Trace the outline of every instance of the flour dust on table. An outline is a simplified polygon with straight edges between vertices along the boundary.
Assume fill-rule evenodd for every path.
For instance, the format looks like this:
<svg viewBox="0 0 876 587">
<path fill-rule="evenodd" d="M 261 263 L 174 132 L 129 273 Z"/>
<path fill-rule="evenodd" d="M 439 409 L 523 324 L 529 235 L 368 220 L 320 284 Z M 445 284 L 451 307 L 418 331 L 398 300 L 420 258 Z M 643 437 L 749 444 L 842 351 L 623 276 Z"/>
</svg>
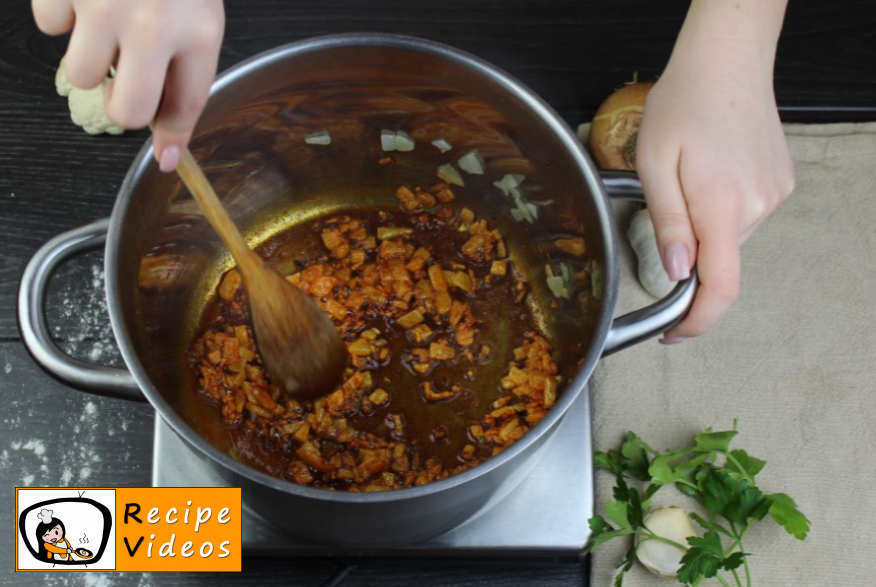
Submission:
<svg viewBox="0 0 876 587">
<path fill-rule="evenodd" d="M 73 357 L 93 363 L 120 364 L 121 358 L 117 348 L 109 321 L 105 290 L 105 278 L 102 259 L 89 257 L 86 263 L 71 263 L 71 268 L 67 270 L 62 269 L 64 276 L 56 279 L 61 284 L 49 297 L 49 318 L 53 333 L 62 349 Z"/>
<path fill-rule="evenodd" d="M 155 587 L 160 584 L 151 573 L 115 573 L 111 574 L 105 573 L 45 573 L 45 587 L 115 587 L 119 585 L 125 585 L 131 587 Z M 136 584 L 124 579 L 126 575 L 139 575 L 139 579 Z"/>
<path fill-rule="evenodd" d="M 13 435 L 21 429 L 22 436 L 0 450 L 0 472 L 15 480 L 16 485 L 27 487 L 36 486 L 87 486 L 94 475 L 102 471 L 102 461 L 96 449 L 96 439 L 99 434 L 106 433 L 103 428 L 108 427 L 107 432 L 114 436 L 118 428 L 127 429 L 127 421 L 108 422 L 101 418 L 97 404 L 93 401 L 87 401 L 79 412 L 67 411 L 56 421 L 45 425 L 53 427 L 51 439 L 29 436 L 39 432 L 38 426 L 28 432 L 22 429 L 20 416 L 2 420 Z M 130 453 L 124 436 L 120 436 L 119 449 Z M 13 409 L 20 400 L 12 400 Z"/>
</svg>

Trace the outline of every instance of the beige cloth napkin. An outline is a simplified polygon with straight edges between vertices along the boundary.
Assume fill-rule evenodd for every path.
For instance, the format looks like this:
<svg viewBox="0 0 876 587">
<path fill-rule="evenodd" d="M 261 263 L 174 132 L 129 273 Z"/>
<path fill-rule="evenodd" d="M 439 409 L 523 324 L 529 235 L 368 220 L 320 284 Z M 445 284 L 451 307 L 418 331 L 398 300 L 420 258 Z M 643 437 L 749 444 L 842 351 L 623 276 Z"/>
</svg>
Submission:
<svg viewBox="0 0 876 587">
<path fill-rule="evenodd" d="M 618 447 L 626 430 L 634 430 L 657 449 L 688 443 L 702 428 L 729 429 L 738 417 L 740 434 L 734 443 L 769 463 L 757 479 L 763 491 L 790 493 L 813 524 L 806 542 L 797 541 L 768 519 L 753 528 L 746 539 L 755 586 L 873 586 L 876 561 L 876 258 L 876 124 L 816 126 L 788 125 L 786 131 L 796 166 L 797 190 L 743 247 L 743 294 L 727 316 L 707 335 L 671 348 L 649 341 L 603 360 L 592 380 L 594 442 L 598 451 Z M 609 587 L 627 544 L 619 540 L 603 547 L 593 558 L 592 587 Z M 619 313 L 653 301 L 635 281 L 633 255 L 625 248 Z M 669 586 L 676 582 L 652 576 L 638 564 L 623 583 L 628 587 Z M 609 474 L 600 472 L 597 476 L 597 507 L 600 513 L 613 484 Z M 667 495 L 662 499 L 685 504 L 686 497 Z M 629 220 L 620 214 L 623 234 Z"/>
</svg>

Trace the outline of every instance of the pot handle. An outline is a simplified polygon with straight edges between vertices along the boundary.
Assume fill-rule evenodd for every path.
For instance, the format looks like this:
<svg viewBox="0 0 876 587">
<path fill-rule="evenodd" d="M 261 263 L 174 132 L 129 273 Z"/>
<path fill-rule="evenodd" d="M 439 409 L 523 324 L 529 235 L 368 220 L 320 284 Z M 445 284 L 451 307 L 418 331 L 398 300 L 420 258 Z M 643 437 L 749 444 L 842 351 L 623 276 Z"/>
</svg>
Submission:
<svg viewBox="0 0 876 587">
<path fill-rule="evenodd" d="M 23 342 L 34 360 L 48 373 L 65 384 L 99 395 L 124 399 L 144 401 L 144 397 L 131 373 L 124 369 L 88 363 L 72 358 L 59 348 L 53 339 L 48 326 L 45 308 L 49 282 L 57 269 L 74 256 L 100 247 L 105 243 L 109 222 L 107 218 L 56 236 L 41 247 L 28 264 L 23 274 L 18 297 L 18 320 Z"/>
<path fill-rule="evenodd" d="M 607 356 L 660 334 L 681 320 L 689 310 L 693 302 L 698 282 L 695 268 L 688 279 L 678 282 L 677 286 L 664 298 L 653 304 L 614 319 L 606 340 L 602 356 Z M 630 200 L 645 203 L 644 195 L 641 184 L 634 172 L 604 171 L 600 173 L 610 200 Z"/>
</svg>

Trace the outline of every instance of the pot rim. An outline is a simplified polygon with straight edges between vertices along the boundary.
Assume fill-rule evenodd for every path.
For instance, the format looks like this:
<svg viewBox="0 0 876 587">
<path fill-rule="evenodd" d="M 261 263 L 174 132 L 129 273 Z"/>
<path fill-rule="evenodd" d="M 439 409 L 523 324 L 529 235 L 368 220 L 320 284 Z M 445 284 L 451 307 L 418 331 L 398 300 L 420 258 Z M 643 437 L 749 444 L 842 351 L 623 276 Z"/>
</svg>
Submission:
<svg viewBox="0 0 876 587">
<path fill-rule="evenodd" d="M 146 142 L 131 165 L 119 190 L 110 221 L 105 256 L 106 294 L 110 320 L 121 355 L 143 393 L 159 414 L 182 439 L 212 460 L 236 474 L 280 492 L 322 501 L 348 504 L 392 502 L 420 498 L 447 490 L 488 474 L 511 461 L 554 427 L 566 413 L 572 403 L 584 389 L 602 353 L 611 324 L 617 299 L 618 267 L 617 230 L 604 186 L 591 159 L 572 130 L 547 103 L 521 82 L 497 67 L 464 51 L 436 42 L 410 36 L 381 33 L 346 33 L 309 38 L 283 45 L 248 58 L 220 74 L 211 88 L 210 97 L 214 96 L 258 69 L 290 57 L 345 47 L 383 47 L 428 54 L 470 69 L 496 83 L 525 103 L 557 136 L 568 150 L 590 188 L 602 233 L 606 264 L 603 269 L 604 281 L 601 307 L 594 334 L 578 372 L 543 419 L 507 449 L 471 469 L 425 485 L 374 493 L 355 493 L 302 486 L 267 474 L 234 459 L 205 440 L 182 419 L 153 385 L 129 340 L 119 301 L 118 265 L 121 261 L 116 243 L 122 239 L 123 218 L 127 215 L 134 187 L 150 165 L 155 165 L 151 137 Z"/>
</svg>

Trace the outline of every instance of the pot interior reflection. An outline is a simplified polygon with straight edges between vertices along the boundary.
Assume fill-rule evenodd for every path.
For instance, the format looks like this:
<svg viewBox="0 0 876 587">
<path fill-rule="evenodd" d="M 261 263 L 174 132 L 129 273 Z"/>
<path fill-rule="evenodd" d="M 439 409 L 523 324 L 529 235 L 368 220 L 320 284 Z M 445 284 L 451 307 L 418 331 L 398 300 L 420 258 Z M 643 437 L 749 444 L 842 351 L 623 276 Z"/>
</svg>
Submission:
<svg viewBox="0 0 876 587">
<path fill-rule="evenodd" d="M 254 247 L 294 226 L 351 210 L 399 209 L 393 192 L 401 184 L 428 186 L 438 182 L 435 169 L 477 148 L 487 163 L 484 176 L 464 175 L 465 187 L 454 187 L 456 208 L 468 207 L 505 235 L 510 257 L 524 276 L 530 290 L 529 301 L 540 327 L 551 340 L 564 382 L 574 378 L 599 319 L 599 274 L 605 265 L 603 238 L 585 177 L 563 143 L 530 106 L 483 73 L 466 70 L 435 54 L 393 48 L 340 46 L 289 60 L 277 60 L 246 73 L 244 79 L 219 90 L 210 101 L 191 148 L 234 219 Z M 198 399 L 187 353 L 202 316 L 231 259 L 179 180 L 160 174 L 152 164 L 135 187 L 123 230 L 121 258 L 131 260 L 118 272 L 121 296 L 135 301 L 123 308 L 133 346 L 152 382 L 175 411 L 202 436 L 223 452 L 230 449 L 228 430 L 222 425 L 215 408 Z M 492 184 L 507 174 L 525 174 L 525 197 L 539 206 L 535 223 L 513 219 L 514 201 Z M 380 166 L 382 129 L 404 130 L 416 141 L 416 148 L 410 153 L 393 153 L 396 165 Z M 557 299 L 546 286 L 546 264 L 555 268 L 565 262 L 576 276 L 569 299 Z M 584 259 L 557 249 L 556 239 L 585 236 L 588 249 Z M 304 143 L 305 134 L 328 130 L 332 145 L 317 146 Z M 454 149 L 444 154 L 430 142 L 443 137 Z"/>
</svg>

